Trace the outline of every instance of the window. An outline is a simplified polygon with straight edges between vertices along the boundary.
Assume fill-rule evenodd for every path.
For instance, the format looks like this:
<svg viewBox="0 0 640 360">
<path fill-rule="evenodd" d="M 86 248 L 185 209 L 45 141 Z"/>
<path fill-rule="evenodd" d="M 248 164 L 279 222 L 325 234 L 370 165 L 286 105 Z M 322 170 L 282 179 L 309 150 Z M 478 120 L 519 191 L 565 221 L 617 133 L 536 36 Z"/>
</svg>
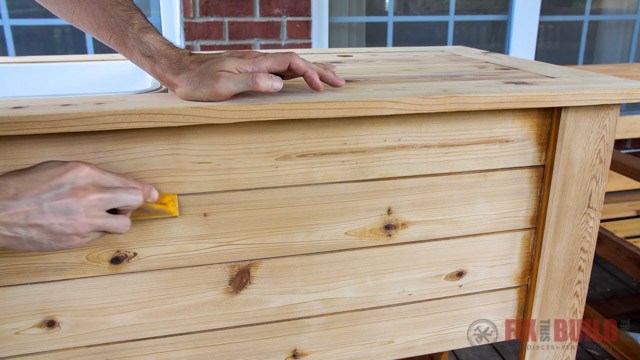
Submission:
<svg viewBox="0 0 640 360">
<path fill-rule="evenodd" d="M 505 53 L 507 49 L 508 29 L 510 5 L 510 0 L 329 0 L 329 47 L 409 46 L 444 45 L 467 45 L 488 50 Z"/>
<path fill-rule="evenodd" d="M 640 61 L 637 44 L 640 21 L 640 5 L 638 0 L 542 0 L 536 55 L 537 60 L 563 65 L 576 64 L 622 63 Z"/>
<path fill-rule="evenodd" d="M 41 55 L 86 54 L 113 53 L 114 50 L 58 18 L 39 4 L 34 0 L 0 0 L 0 55 L 6 56 Z M 179 16 L 180 12 L 173 14 L 171 6 L 167 6 L 166 20 L 161 17 L 161 3 L 170 3 L 176 1 L 150 0 L 134 0 L 135 4 L 139 7 L 153 25 L 159 30 L 163 28 L 164 23 L 176 21 L 172 17 Z M 171 40 L 175 43 L 180 43 L 180 37 L 173 35 Z M 170 31 L 166 30 L 165 35 Z"/>
<path fill-rule="evenodd" d="M 129 61 L 115 57 L 107 61 L 86 61 L 76 58 L 70 61 L 64 58 L 40 62 L 16 63 L 9 61 L 0 64 L 0 98 L 30 97 L 39 96 L 67 96 L 149 92 L 159 89 L 161 84 Z M 56 17 L 33 0 L 0 0 L 0 56 L 35 55 L 95 54 L 113 52 L 110 48 Z M 133 0 L 156 28 L 161 29 L 164 36 L 178 46 L 184 46 L 181 16 L 182 16 L 181 1 L 171 0 Z"/>
</svg>

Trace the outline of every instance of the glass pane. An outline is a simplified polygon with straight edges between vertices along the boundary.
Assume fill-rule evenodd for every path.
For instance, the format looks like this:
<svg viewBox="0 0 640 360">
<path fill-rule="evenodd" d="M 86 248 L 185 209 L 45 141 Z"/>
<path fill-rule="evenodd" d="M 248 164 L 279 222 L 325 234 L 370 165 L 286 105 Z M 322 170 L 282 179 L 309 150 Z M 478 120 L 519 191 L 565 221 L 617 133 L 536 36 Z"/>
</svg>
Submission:
<svg viewBox="0 0 640 360">
<path fill-rule="evenodd" d="M 87 52 L 84 33 L 74 27 L 67 25 L 59 26 L 12 26 L 13 37 L 17 56 L 27 55 L 51 55 L 74 54 L 83 54 Z"/>
<path fill-rule="evenodd" d="M 387 44 L 387 22 L 377 23 L 341 23 L 331 22 L 329 28 L 329 46 L 338 48 L 345 47 L 385 47 Z"/>
<path fill-rule="evenodd" d="M 633 20 L 627 21 L 590 21 L 588 31 L 584 58 L 583 63 L 588 64 L 619 63 L 625 63 L 629 61 L 629 54 L 632 40 L 634 24 Z"/>
<path fill-rule="evenodd" d="M 159 0 L 133 0 L 136 5 L 143 13 L 154 26 L 161 32 L 161 14 L 160 9 Z"/>
<path fill-rule="evenodd" d="M 450 5 L 448 0 L 395 0 L 395 15 L 403 16 L 412 15 L 448 15 Z"/>
<path fill-rule="evenodd" d="M 11 18 L 55 18 L 57 17 L 43 7 L 34 0 L 7 0 L 7 5 L 10 17 Z"/>
<path fill-rule="evenodd" d="M 541 7 L 541 15 L 584 15 L 586 6 L 586 0 L 542 0 Z"/>
<path fill-rule="evenodd" d="M 0 26 L 0 56 L 6 56 L 8 55 L 5 38 L 3 28 L 4 27 Z"/>
<path fill-rule="evenodd" d="M 456 15 L 484 15 L 488 14 L 495 15 L 506 15 L 509 11 L 509 0 L 456 0 L 455 10 Z"/>
<path fill-rule="evenodd" d="M 637 13 L 638 9 L 638 0 L 593 0 L 590 13 L 593 14 L 633 14 Z"/>
<path fill-rule="evenodd" d="M 95 38 L 93 39 L 94 53 L 97 54 L 116 53 L 116 51 L 110 47 Z"/>
<path fill-rule="evenodd" d="M 624 104 L 622 105 L 621 114 L 635 114 L 640 113 L 640 103 L 632 103 L 630 104 Z"/>
<path fill-rule="evenodd" d="M 578 62 L 580 42 L 583 22 L 579 21 L 572 21 L 570 22 L 540 22 L 538 36 L 536 54 L 536 60 L 562 65 L 577 64 Z"/>
<path fill-rule="evenodd" d="M 388 0 L 330 0 L 329 8 L 330 16 L 388 16 Z"/>
<path fill-rule="evenodd" d="M 454 23 L 454 30 L 453 45 L 462 45 L 502 53 L 506 53 L 507 31 L 507 21 L 458 21 Z"/>
<path fill-rule="evenodd" d="M 447 45 L 448 22 L 394 22 L 393 39 L 393 46 L 430 46 Z"/>
</svg>

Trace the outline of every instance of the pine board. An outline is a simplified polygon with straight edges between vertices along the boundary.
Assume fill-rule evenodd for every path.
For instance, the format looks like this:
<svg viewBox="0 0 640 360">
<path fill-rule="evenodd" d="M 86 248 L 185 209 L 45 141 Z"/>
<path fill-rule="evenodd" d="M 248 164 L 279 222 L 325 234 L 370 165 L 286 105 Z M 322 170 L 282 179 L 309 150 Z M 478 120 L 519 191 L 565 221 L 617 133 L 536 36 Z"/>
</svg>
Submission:
<svg viewBox="0 0 640 360">
<path fill-rule="evenodd" d="M 109 235 L 78 249 L 51 253 L 34 253 L 0 250 L 0 286 L 80 277 L 257 259 L 334 250 L 366 247 L 483 233 L 532 228 L 536 220 L 542 168 L 505 171 L 353 183 L 335 184 L 183 196 L 179 198 L 181 215 L 175 218 L 136 222 L 127 234 L 119 236 Z"/>
<path fill-rule="evenodd" d="M 333 253 L 292 257 L 250 262 L 148 272 L 0 288 L 3 306 L 0 312 L 0 354 L 7 355 L 130 340 L 260 323 L 355 310 L 526 285 L 531 254 L 532 231 L 525 231 Z M 42 326 L 53 319 L 55 326 Z"/>
<path fill-rule="evenodd" d="M 612 232 L 618 236 L 623 238 L 640 236 L 640 216 L 635 218 L 625 219 L 621 220 L 603 221 L 600 225 Z"/>
<path fill-rule="evenodd" d="M 0 141 L 0 173 L 33 165 L 46 160 L 80 160 L 89 162 L 111 171 L 155 185 L 160 191 L 177 194 L 334 182 L 542 165 L 545 161 L 550 113 L 548 109 L 470 113 L 414 115 L 349 119 L 267 122 L 173 128 L 144 129 L 133 131 L 111 131 L 33 136 L 7 136 Z"/>
<path fill-rule="evenodd" d="M 176 126 L 274 120 L 394 115 L 400 114 L 538 108 L 593 105 L 606 103 L 615 104 L 640 101 L 640 82 L 612 77 L 460 47 L 395 48 L 391 51 L 346 49 L 301 51 L 302 56 L 312 61 L 334 63 L 347 81 L 347 85 L 339 89 L 326 88 L 323 93 L 314 93 L 301 79 L 288 82 L 283 90 L 276 94 L 245 94 L 221 103 L 198 103 L 183 101 L 171 93 L 62 98 L 0 100 L 0 135 L 14 135 Z M 409 70 L 400 64 L 412 64 Z"/>
<path fill-rule="evenodd" d="M 334 359 L 354 360 L 367 359 L 390 360 L 470 346 L 467 339 L 467 329 L 470 323 L 479 318 L 484 318 L 493 321 L 498 328 L 504 328 L 504 319 L 517 317 L 521 313 L 525 292 L 523 288 L 517 288 L 383 308 L 268 324 L 139 341 L 120 343 L 48 353 L 24 358 L 36 360 L 41 359 L 54 360 L 103 358 L 165 360 L 172 359 L 209 360 L 215 354 L 215 360 L 236 360 L 240 358 L 256 360 L 279 359 Z M 499 333 L 498 341 L 504 340 L 504 334 Z M 259 354 L 251 350 L 260 349 Z"/>
</svg>

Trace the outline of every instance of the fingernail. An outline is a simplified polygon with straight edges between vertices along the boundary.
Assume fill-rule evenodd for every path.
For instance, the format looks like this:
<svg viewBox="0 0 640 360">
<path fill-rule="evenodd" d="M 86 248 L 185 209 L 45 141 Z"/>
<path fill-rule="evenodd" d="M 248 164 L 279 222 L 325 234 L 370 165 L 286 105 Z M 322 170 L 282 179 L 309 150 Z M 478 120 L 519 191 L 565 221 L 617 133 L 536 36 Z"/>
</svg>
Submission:
<svg viewBox="0 0 640 360">
<path fill-rule="evenodd" d="M 282 89 L 283 85 L 283 81 L 280 77 L 276 76 L 272 76 L 272 88 L 274 91 L 278 91 Z"/>
<path fill-rule="evenodd" d="M 154 188 L 152 188 L 151 197 L 149 200 L 149 202 L 154 202 L 158 200 L 159 196 L 159 195 L 158 191 Z"/>
</svg>

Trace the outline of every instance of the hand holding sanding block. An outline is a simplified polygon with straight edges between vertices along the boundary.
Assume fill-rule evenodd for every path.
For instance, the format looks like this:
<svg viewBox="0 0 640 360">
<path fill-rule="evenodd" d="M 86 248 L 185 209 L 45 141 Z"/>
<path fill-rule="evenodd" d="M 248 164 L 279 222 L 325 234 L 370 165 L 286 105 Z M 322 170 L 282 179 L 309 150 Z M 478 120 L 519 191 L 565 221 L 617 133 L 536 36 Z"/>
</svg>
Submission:
<svg viewBox="0 0 640 360">
<path fill-rule="evenodd" d="M 172 194 L 160 193 L 157 201 L 152 203 L 148 202 L 143 203 L 142 205 L 131 214 L 131 221 L 158 219 L 179 216 L 178 198 L 176 194 Z"/>
</svg>

